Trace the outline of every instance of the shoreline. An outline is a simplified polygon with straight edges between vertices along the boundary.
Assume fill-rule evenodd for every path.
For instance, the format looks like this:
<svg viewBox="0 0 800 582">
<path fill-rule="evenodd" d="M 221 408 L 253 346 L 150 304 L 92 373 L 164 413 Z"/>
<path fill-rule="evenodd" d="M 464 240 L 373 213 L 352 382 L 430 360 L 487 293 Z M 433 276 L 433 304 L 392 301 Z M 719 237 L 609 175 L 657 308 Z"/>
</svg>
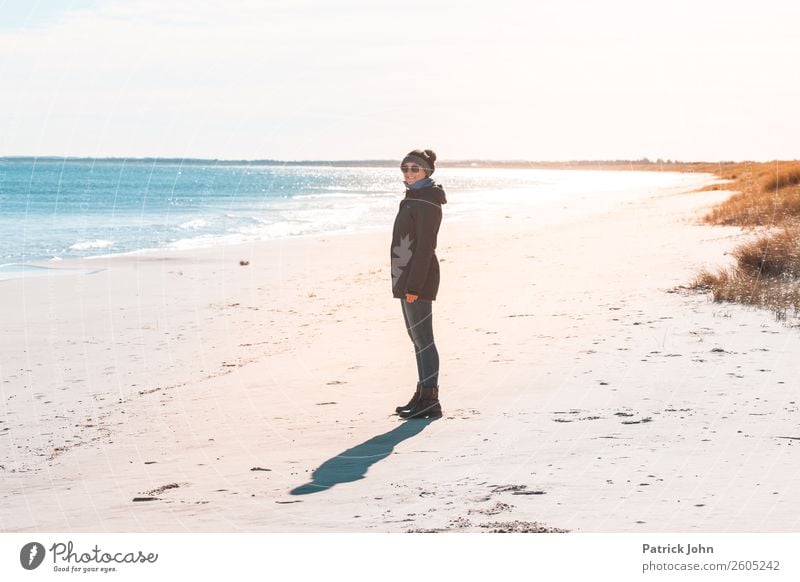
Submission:
<svg viewBox="0 0 800 582">
<path fill-rule="evenodd" d="M 277 240 L 368 231 L 377 231 L 390 225 L 393 215 L 389 208 L 384 208 L 381 215 L 370 215 L 367 221 L 355 221 L 335 230 L 327 230 L 331 225 L 325 222 L 325 209 L 309 204 L 313 227 L 311 231 L 298 234 L 274 234 L 267 232 L 244 232 L 232 227 L 211 232 L 194 233 L 187 231 L 160 242 L 161 246 L 144 246 L 125 239 L 125 234 L 109 232 L 95 224 L 86 231 L 51 242 L 53 246 L 43 253 L 42 248 L 28 251 L 34 255 L 26 260 L 13 260 L 9 255 L 0 267 L 0 276 L 3 280 L 23 276 L 27 267 L 59 268 L 66 265 L 65 261 L 105 259 L 120 256 L 146 255 L 250 244 L 256 244 L 260 241 Z M 485 168 L 499 171 L 502 176 L 516 176 L 520 172 L 526 173 L 529 183 L 523 186 L 517 184 L 501 188 L 502 195 L 514 198 L 514 204 L 543 207 L 558 205 L 563 199 L 573 196 L 584 196 L 585 182 L 592 179 L 566 169 Z M 495 189 L 469 188 L 463 191 L 456 189 L 457 194 L 444 221 L 479 219 L 485 213 L 497 214 L 503 210 L 492 203 L 485 204 L 479 198 L 494 195 Z M 616 167 L 617 181 L 623 182 L 620 177 L 639 175 L 639 189 L 657 188 L 659 181 L 671 180 L 677 184 L 691 180 L 688 172 L 667 172 L 655 179 L 652 172 L 621 170 Z M 213 222 L 216 218 L 211 209 L 200 207 L 185 224 Z M 270 212 L 254 207 L 245 212 L 258 220 L 268 219 L 277 208 Z M 398 193 L 383 192 L 379 198 L 391 202 L 402 197 L 402 186 L 398 185 Z M 607 171 L 593 173 L 599 187 L 608 188 Z M 285 202 L 294 203 L 310 195 L 288 196 Z M 42 228 L 38 223 L 42 218 L 30 217 L 35 230 Z M 262 228 L 267 229 L 284 222 L 269 223 L 263 220 Z M 453 168 L 467 171 L 471 177 L 475 168 Z M 630 183 L 619 187 L 631 189 Z M 549 186 L 563 190 L 549 191 Z M 596 196 L 604 196 L 609 192 L 603 191 Z M 520 196 L 533 198 L 520 201 Z M 362 167 L 362 171 L 374 168 Z M 53 219 L 48 216 L 47 223 Z"/>
<path fill-rule="evenodd" d="M 738 307 L 711 305 L 704 296 L 675 292 L 701 264 L 714 263 L 741 229 L 699 225 L 700 211 L 727 196 L 723 190 L 693 193 L 649 194 L 588 210 L 575 199 L 544 217 L 517 207 L 484 219 L 444 224 L 438 242 L 443 279 L 433 323 L 442 360 L 441 398 L 446 417 L 439 421 L 400 421 L 390 413 L 414 385 L 413 352 L 389 288 L 387 233 L 359 233 L 191 251 L 186 257 L 114 258 L 107 269 L 86 277 L 7 281 L 0 289 L 11 331 L 2 338 L 4 353 L 12 354 L 3 369 L 3 440 L 1 521 L 6 531 L 483 531 L 489 522 L 537 524 L 574 531 L 742 531 L 793 531 L 791 451 L 795 421 L 790 384 L 798 369 L 790 356 L 800 344 L 765 315 Z M 753 469 L 738 470 L 743 454 Z"/>
<path fill-rule="evenodd" d="M 210 244 L 187 248 L 179 248 L 153 247 L 118 253 L 95 255 L 84 257 L 33 260 L 20 263 L 9 263 L 4 266 L 20 265 L 38 269 L 60 271 L 89 269 L 93 262 L 104 260 L 110 265 L 116 261 L 145 260 L 160 260 L 167 257 L 171 259 L 192 261 L 192 254 L 205 255 L 217 253 L 222 249 L 235 250 L 249 248 L 251 252 L 256 252 L 264 245 L 281 244 L 288 243 L 292 245 L 292 241 L 312 241 L 326 237 L 334 238 L 370 234 L 379 235 L 391 226 L 391 219 L 383 226 L 357 227 L 333 231 L 320 231 L 235 242 L 220 241 L 216 244 Z M 510 210 L 504 207 L 486 206 L 480 215 L 468 215 L 444 216 L 443 226 L 455 223 L 468 223 L 479 224 L 489 217 L 496 219 L 506 216 Z M 553 210 L 577 205 L 575 199 L 555 197 L 530 204 L 521 211 L 528 213 L 547 210 L 549 222 L 554 219 Z M 684 185 L 675 185 L 663 188 L 663 192 L 678 193 L 688 192 L 692 189 Z M 715 182 L 714 178 L 710 175 L 696 175 L 698 180 Z M 590 197 L 587 203 L 597 205 L 606 201 Z M 694 177 L 689 172 L 676 172 L 671 173 Z M 625 203 L 627 196 L 617 200 L 610 203 Z M 628 174 L 628 170 L 610 170 L 616 171 Z M 558 217 L 554 220 L 567 220 L 567 217 Z M 563 171 L 553 167 L 552 171 Z M 580 200 L 585 200 L 587 196 L 581 196 Z M 397 196 L 397 202 L 403 197 Z M 10 277 L 0 281 L 14 279 Z"/>
</svg>

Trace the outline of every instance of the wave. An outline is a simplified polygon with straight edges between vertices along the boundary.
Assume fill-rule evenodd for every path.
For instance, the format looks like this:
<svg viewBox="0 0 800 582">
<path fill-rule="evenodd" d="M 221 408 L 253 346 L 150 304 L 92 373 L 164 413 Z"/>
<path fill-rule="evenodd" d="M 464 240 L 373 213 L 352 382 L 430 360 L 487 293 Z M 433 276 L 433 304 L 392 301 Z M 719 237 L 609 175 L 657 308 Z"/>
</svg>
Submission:
<svg viewBox="0 0 800 582">
<path fill-rule="evenodd" d="M 208 225 L 207 221 L 203 219 L 195 219 L 182 223 L 177 227 L 184 230 L 197 230 Z"/>
<path fill-rule="evenodd" d="M 92 241 L 86 241 L 73 244 L 68 249 L 78 251 L 93 249 L 107 248 L 116 244 L 112 241 L 100 239 L 96 239 Z"/>
<path fill-rule="evenodd" d="M 305 194 L 298 194 L 291 197 L 297 199 L 309 199 L 332 198 L 362 198 L 365 196 L 362 194 L 353 194 L 338 192 L 334 193 Z"/>
</svg>

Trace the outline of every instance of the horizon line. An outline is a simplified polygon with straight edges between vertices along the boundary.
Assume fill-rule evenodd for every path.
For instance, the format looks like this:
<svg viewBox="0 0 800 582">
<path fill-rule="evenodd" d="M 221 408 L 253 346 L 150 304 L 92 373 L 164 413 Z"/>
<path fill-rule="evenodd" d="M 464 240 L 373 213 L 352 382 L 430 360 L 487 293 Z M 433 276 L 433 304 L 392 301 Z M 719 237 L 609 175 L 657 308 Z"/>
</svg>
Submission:
<svg viewBox="0 0 800 582">
<path fill-rule="evenodd" d="M 240 164 L 265 165 L 319 165 L 342 166 L 365 165 L 380 167 L 391 167 L 397 164 L 401 158 L 395 159 L 378 158 L 374 159 L 326 159 L 284 160 L 269 158 L 240 159 L 232 158 L 205 158 L 158 156 L 110 156 L 96 157 L 92 156 L 18 155 L 0 156 L 0 161 L 51 161 L 72 162 L 76 161 L 87 162 L 151 162 L 186 163 L 190 164 L 207 163 L 226 165 Z M 594 159 L 548 160 L 470 158 L 447 160 L 437 160 L 437 167 L 475 167 L 479 165 L 588 165 L 592 164 L 625 165 L 635 164 L 646 165 L 677 165 L 710 164 L 759 163 L 755 160 L 739 160 L 689 161 L 659 158 L 655 160 L 645 157 L 637 159 Z M 777 162 L 782 161 L 798 161 L 794 160 L 768 160 Z"/>
</svg>

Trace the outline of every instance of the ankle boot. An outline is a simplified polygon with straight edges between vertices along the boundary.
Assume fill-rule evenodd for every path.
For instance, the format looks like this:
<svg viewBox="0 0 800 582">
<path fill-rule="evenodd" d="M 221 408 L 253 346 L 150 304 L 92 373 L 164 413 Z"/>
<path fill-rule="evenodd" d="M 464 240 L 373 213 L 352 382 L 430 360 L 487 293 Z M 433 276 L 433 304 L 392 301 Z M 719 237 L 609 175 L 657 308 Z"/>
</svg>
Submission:
<svg viewBox="0 0 800 582">
<path fill-rule="evenodd" d="M 405 410 L 411 409 L 416 403 L 419 398 L 421 382 L 417 382 L 416 389 L 414 394 L 406 405 L 396 407 L 396 413 L 400 414 L 399 413 Z"/>
<path fill-rule="evenodd" d="M 413 407 L 407 410 L 404 410 L 399 413 L 400 418 L 437 418 L 442 416 L 442 412 L 438 396 L 438 386 L 432 387 L 421 386 L 418 400 Z"/>
</svg>

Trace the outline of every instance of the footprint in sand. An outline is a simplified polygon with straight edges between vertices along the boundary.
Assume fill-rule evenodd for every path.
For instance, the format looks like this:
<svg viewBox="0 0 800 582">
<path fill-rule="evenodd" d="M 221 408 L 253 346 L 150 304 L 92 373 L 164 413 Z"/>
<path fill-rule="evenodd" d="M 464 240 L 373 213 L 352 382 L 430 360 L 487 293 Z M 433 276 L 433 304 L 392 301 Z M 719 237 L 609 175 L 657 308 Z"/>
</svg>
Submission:
<svg viewBox="0 0 800 582">
<path fill-rule="evenodd" d="M 513 495 L 542 495 L 546 493 L 541 490 L 528 490 L 526 485 L 520 484 L 518 485 L 507 485 L 493 486 L 490 490 L 491 493 L 504 493 L 509 492 Z"/>
<path fill-rule="evenodd" d="M 622 421 L 622 424 L 636 424 L 652 422 L 653 419 L 650 417 L 645 417 L 639 420 L 630 420 Z"/>
<path fill-rule="evenodd" d="M 515 506 L 504 503 L 498 502 L 494 506 L 487 508 L 471 509 L 467 512 L 471 514 L 496 515 L 505 511 L 509 511 L 515 507 Z"/>
</svg>

